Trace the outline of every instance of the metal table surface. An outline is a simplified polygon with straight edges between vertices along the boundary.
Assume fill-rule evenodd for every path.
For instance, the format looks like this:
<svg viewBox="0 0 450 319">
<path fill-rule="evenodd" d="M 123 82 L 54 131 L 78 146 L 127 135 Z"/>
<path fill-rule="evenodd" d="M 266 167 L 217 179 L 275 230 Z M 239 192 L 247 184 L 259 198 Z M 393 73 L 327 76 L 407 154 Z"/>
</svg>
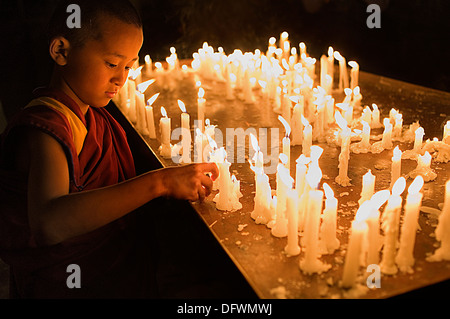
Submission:
<svg viewBox="0 0 450 319">
<path fill-rule="evenodd" d="M 334 254 L 321 256 L 321 260 L 333 267 L 323 274 L 304 275 L 299 268 L 299 261 L 304 255 L 303 250 L 299 256 L 287 257 L 283 251 L 288 239 L 273 237 L 266 225 L 257 225 L 250 215 L 253 209 L 255 189 L 254 174 L 248 163 L 232 163 L 230 169 L 240 182 L 242 209 L 231 212 L 218 211 L 213 200 L 214 192 L 202 203 L 192 203 L 192 206 L 203 220 L 214 236 L 260 298 L 385 298 L 398 295 L 450 279 L 450 261 L 429 262 L 424 259 L 438 247 L 434 234 L 436 220 L 432 215 L 421 212 L 419 218 L 420 229 L 417 233 L 414 251 L 415 261 L 412 274 L 399 272 L 395 276 L 381 275 L 381 288 L 343 289 L 339 286 L 346 254 L 350 224 L 358 207 L 357 203 L 361 192 L 362 177 L 369 168 L 376 177 L 375 191 L 389 188 L 392 150 L 386 150 L 379 154 L 350 154 L 348 173 L 352 186 L 342 187 L 335 183 L 334 179 L 338 174 L 338 159 L 340 148 L 328 143 L 312 143 L 325 149 L 319 161 L 324 177 L 321 182 L 327 182 L 333 189 L 338 202 L 338 221 L 337 236 L 340 241 L 340 247 Z M 435 90 L 360 71 L 359 84 L 363 97 L 361 106 L 377 104 L 381 112 L 381 119 L 387 116 L 391 108 L 398 109 L 403 116 L 405 126 L 418 120 L 425 131 L 425 139 L 436 137 L 442 140 L 443 124 L 449 119 L 450 93 Z M 246 104 L 240 99 L 226 101 L 224 83 L 201 79 L 206 99 L 205 117 L 225 133 L 225 128 L 244 128 L 277 127 L 284 133 L 284 128 L 269 104 L 258 96 L 256 104 Z M 193 74 L 188 74 L 170 90 L 164 89 L 158 80 L 145 91 L 146 100 L 155 93 L 161 94 L 154 104 L 155 124 L 157 128 L 160 116 L 159 107 L 164 106 L 172 120 L 172 129 L 180 126 L 180 111 L 176 99 L 183 100 L 191 117 L 191 130 L 193 134 L 193 119 L 197 119 L 197 90 Z M 445 182 L 450 178 L 450 163 L 433 163 L 432 167 L 438 174 L 437 180 L 424 184 L 423 205 L 436 208 L 444 201 Z M 138 133 L 162 167 L 177 165 L 159 155 L 160 135 L 157 129 L 157 140 Z M 295 177 L 295 161 L 301 153 L 301 146 L 291 146 L 291 176 Z M 402 175 L 414 169 L 417 164 L 411 160 L 402 160 Z M 393 143 L 403 150 L 412 149 L 412 143 Z M 360 273 L 360 287 L 364 287 L 366 272 L 362 267 Z M 276 187 L 275 174 L 269 174 L 272 190 Z M 245 147 L 247 156 L 250 147 L 247 139 Z M 335 98 L 338 103 L 343 95 L 336 94 Z M 409 178 L 407 186 L 412 182 Z"/>
</svg>

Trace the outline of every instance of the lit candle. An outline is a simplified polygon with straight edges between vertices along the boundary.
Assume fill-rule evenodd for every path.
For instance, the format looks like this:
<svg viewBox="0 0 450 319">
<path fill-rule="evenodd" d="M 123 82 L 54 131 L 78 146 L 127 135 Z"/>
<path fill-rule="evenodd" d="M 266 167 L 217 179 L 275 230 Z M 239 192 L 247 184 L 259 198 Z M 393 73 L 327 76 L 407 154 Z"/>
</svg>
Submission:
<svg viewBox="0 0 450 319">
<path fill-rule="evenodd" d="M 393 151 L 393 154 L 391 168 L 391 181 L 390 185 L 391 190 L 394 184 L 398 179 L 401 175 L 401 165 L 402 151 L 398 148 L 400 147 L 396 146 Z"/>
<path fill-rule="evenodd" d="M 285 154 L 287 159 L 286 163 L 286 167 L 290 172 L 290 137 L 289 139 L 290 132 L 290 127 L 286 120 L 281 116 L 278 117 L 278 118 L 282 123 L 285 129 L 285 136 L 282 140 L 282 146 L 283 154 Z"/>
<path fill-rule="evenodd" d="M 177 100 L 179 106 L 182 112 L 181 117 L 182 140 L 182 159 L 181 159 L 183 163 L 189 163 L 191 162 L 190 149 L 191 144 L 190 121 L 190 117 L 186 110 L 185 104 L 181 100 Z"/>
<path fill-rule="evenodd" d="M 307 170 L 307 165 L 310 161 L 310 159 L 303 154 L 301 154 L 296 161 L 296 171 L 295 188 L 297 191 L 299 199 L 300 197 L 303 193 L 305 188 L 305 184 L 306 180 L 305 181 Z"/>
<path fill-rule="evenodd" d="M 395 259 L 399 228 L 400 213 L 402 206 L 402 199 L 401 195 L 405 189 L 406 181 L 404 177 L 400 177 L 393 186 L 391 195 L 383 213 L 382 219 L 382 228 L 384 232 L 384 240 L 382 260 L 380 264 L 381 272 L 385 274 L 392 275 L 397 273 L 398 269 L 395 263 Z"/>
<path fill-rule="evenodd" d="M 292 189 L 287 189 L 287 197 L 286 208 L 288 223 L 287 244 L 284 250 L 287 256 L 295 256 L 299 254 L 301 249 L 299 245 L 298 230 L 298 199 L 297 192 Z"/>
<path fill-rule="evenodd" d="M 155 81 L 156 80 L 153 79 L 140 83 L 135 87 L 137 87 L 137 91 L 135 92 L 136 102 L 136 127 L 138 131 L 145 135 L 149 135 L 149 132 L 147 126 L 146 119 L 145 100 L 145 96 L 144 94 L 147 89 L 151 84 L 155 82 Z"/>
<path fill-rule="evenodd" d="M 372 112 L 372 117 L 371 128 L 380 128 L 382 127 L 382 123 L 380 121 L 380 112 L 378 107 L 376 104 L 372 104 L 373 111 Z"/>
<path fill-rule="evenodd" d="M 351 231 L 346 255 L 345 260 L 342 279 L 341 286 L 345 288 L 350 288 L 355 285 L 361 262 L 362 244 L 365 237 L 367 236 L 368 228 L 366 221 L 367 218 L 372 209 L 370 201 L 365 201 L 359 208 L 352 223 Z"/>
<path fill-rule="evenodd" d="M 132 123 L 136 123 L 137 118 L 136 115 L 136 83 L 134 79 L 135 78 L 129 77 L 127 81 L 128 85 L 128 98 L 130 102 L 129 112 L 128 113 L 129 119 Z"/>
<path fill-rule="evenodd" d="M 239 195 L 234 187 L 230 174 L 229 168 L 230 170 L 231 163 L 227 161 L 226 157 L 227 155 L 225 149 L 222 147 L 215 151 L 212 157 L 218 167 L 219 171 L 218 185 L 219 193 L 215 196 L 213 200 L 216 204 L 216 209 L 224 211 L 232 211 L 237 210 L 242 208 L 242 205 L 239 201 Z"/>
<path fill-rule="evenodd" d="M 338 202 L 334 195 L 334 193 L 330 186 L 326 183 L 323 183 L 323 188 L 326 196 L 325 207 L 323 212 L 322 223 L 320 229 L 320 240 L 321 252 L 324 254 L 332 254 L 335 250 L 339 248 L 341 242 L 336 238 L 337 215 L 337 208 Z"/>
<path fill-rule="evenodd" d="M 339 71 L 340 69 L 339 76 L 339 90 L 343 92 L 344 88 L 349 88 L 348 77 L 346 64 L 346 60 L 338 51 L 334 51 L 334 58 L 339 61 Z"/>
<path fill-rule="evenodd" d="M 432 157 L 428 151 L 426 151 L 424 155 L 418 155 L 417 162 L 418 163 L 416 168 L 412 171 L 407 174 L 408 177 L 413 179 L 419 175 L 423 177 L 424 181 L 427 182 L 435 180 L 437 177 L 437 175 L 431 167 L 431 161 Z"/>
<path fill-rule="evenodd" d="M 444 127 L 443 138 L 443 142 L 447 144 L 450 144 L 450 120 L 449 120 Z"/>
<path fill-rule="evenodd" d="M 156 139 L 156 134 L 154 120 L 153 104 L 156 100 L 158 97 L 160 93 L 157 93 L 147 100 L 146 112 L 147 128 L 149 132 L 149 135 L 150 139 Z"/>
<path fill-rule="evenodd" d="M 170 143 L 171 139 L 171 119 L 167 117 L 167 115 L 166 111 L 164 107 L 161 107 L 161 112 L 162 116 L 160 120 L 161 145 L 161 153 L 159 154 L 165 158 L 171 158 L 171 147 Z"/>
<path fill-rule="evenodd" d="M 303 154 L 308 157 L 310 156 L 311 149 L 312 143 L 312 127 L 309 123 L 307 119 L 302 115 L 301 116 L 301 120 L 303 124 L 304 128 L 303 133 L 302 150 L 302 154 Z"/>
<path fill-rule="evenodd" d="M 362 180 L 363 182 L 362 187 L 361 196 L 358 202 L 360 206 L 364 202 L 368 200 L 373 196 L 375 187 L 375 176 L 372 174 L 370 168 L 367 173 L 363 176 Z"/>
<path fill-rule="evenodd" d="M 302 145 L 303 139 L 303 130 L 304 128 L 303 123 L 301 118 L 304 114 L 304 100 L 303 96 L 300 96 L 294 100 L 292 96 L 290 100 L 296 103 L 293 109 L 293 115 L 291 120 L 292 132 L 292 145 Z"/>
<path fill-rule="evenodd" d="M 331 265 L 323 263 L 319 260 L 319 231 L 323 200 L 323 191 L 314 189 L 314 185 L 311 185 L 312 190 L 309 191 L 308 200 L 305 219 L 304 236 L 305 253 L 304 258 L 299 261 L 299 268 L 306 274 L 321 273 L 330 269 Z M 308 183 L 310 182 L 309 176 L 307 177 Z"/>
<path fill-rule="evenodd" d="M 271 234 L 276 237 L 286 237 L 288 230 L 288 222 L 286 214 L 286 207 L 287 195 L 286 193 L 288 189 L 292 188 L 293 179 L 289 174 L 289 172 L 286 167 L 287 158 L 284 153 L 279 155 L 280 162 L 278 165 L 277 170 L 276 183 L 277 181 L 276 195 L 277 197 L 276 214 L 275 222 L 271 230 Z"/>
<path fill-rule="evenodd" d="M 344 186 L 351 186 L 350 182 L 350 178 L 348 176 L 348 167 L 350 152 L 350 148 L 349 148 L 351 136 L 351 131 L 347 124 L 346 120 L 342 116 L 340 112 L 335 112 L 335 118 L 338 125 L 341 129 L 341 151 L 339 157 L 339 162 L 338 166 L 339 170 L 339 174 L 335 180 L 339 185 Z"/>
<path fill-rule="evenodd" d="M 413 149 L 414 152 L 419 153 L 420 153 L 422 146 L 424 134 L 424 129 L 421 127 L 419 127 L 419 128 L 415 130 L 415 139 Z"/>
<path fill-rule="evenodd" d="M 392 125 L 387 117 L 383 121 L 384 127 L 385 127 L 382 138 L 382 142 L 381 144 L 384 149 L 390 149 L 393 147 L 392 140 Z"/>
<path fill-rule="evenodd" d="M 146 54 L 144 58 L 145 64 L 145 71 L 147 76 L 150 77 L 152 74 L 152 60 L 150 56 L 150 55 Z"/>
<path fill-rule="evenodd" d="M 334 71 L 334 49 L 330 46 L 328 49 L 328 63 L 327 72 L 331 80 L 330 88 L 332 91 L 333 87 Z"/>
<path fill-rule="evenodd" d="M 350 77 L 351 75 L 351 83 L 350 87 L 352 90 L 356 87 L 358 86 L 359 76 L 359 64 L 355 61 L 349 61 L 348 64 L 351 68 Z"/>
<path fill-rule="evenodd" d="M 367 122 L 362 120 L 363 128 L 361 135 L 361 141 L 350 145 L 351 152 L 356 153 L 366 153 L 370 151 L 371 150 L 370 139 L 370 126 Z"/>
<path fill-rule="evenodd" d="M 414 180 L 408 189 L 408 194 L 406 199 L 405 210 L 402 227 L 401 228 L 399 249 L 396 256 L 395 261 L 402 272 L 412 272 L 412 267 L 415 261 L 413 254 L 417 228 L 418 230 L 418 218 L 423 195 L 420 191 L 422 189 L 424 182 L 423 178 L 419 175 Z"/>
<path fill-rule="evenodd" d="M 382 190 L 377 192 L 372 196 L 370 200 L 371 206 L 371 210 L 367 219 L 368 232 L 367 235 L 367 254 L 366 265 L 379 264 L 379 253 L 381 248 L 382 242 L 382 238 L 380 234 L 380 210 L 381 206 L 387 201 L 390 195 L 390 190 Z"/>
<path fill-rule="evenodd" d="M 359 107 L 361 106 L 362 96 L 361 91 L 360 93 L 360 88 L 361 87 L 357 86 L 353 89 L 352 96 L 352 100 L 351 105 L 354 107 Z"/>
<path fill-rule="evenodd" d="M 445 195 L 444 204 L 441 212 L 439 216 L 438 224 L 435 231 L 436 240 L 440 242 L 440 247 L 436 249 L 433 255 L 427 258 L 427 261 L 435 261 L 450 260 L 450 205 L 450 180 L 447 180 L 445 187 Z"/>
<path fill-rule="evenodd" d="M 205 108 L 206 101 L 204 97 L 205 92 L 203 88 L 201 86 L 198 91 L 198 97 L 197 101 L 198 109 L 198 125 L 199 129 L 203 132 L 204 128 L 204 124 Z"/>
<path fill-rule="evenodd" d="M 401 113 L 397 113 L 395 116 L 395 122 L 393 132 L 393 138 L 395 138 L 395 140 L 401 140 L 402 135 L 403 121 L 402 115 Z"/>
</svg>

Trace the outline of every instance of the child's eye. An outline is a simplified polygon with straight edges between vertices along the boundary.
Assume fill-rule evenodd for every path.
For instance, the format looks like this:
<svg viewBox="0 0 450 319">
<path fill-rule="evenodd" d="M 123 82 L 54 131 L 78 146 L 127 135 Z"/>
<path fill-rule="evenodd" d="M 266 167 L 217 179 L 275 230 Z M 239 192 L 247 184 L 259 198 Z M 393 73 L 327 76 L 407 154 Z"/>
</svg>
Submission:
<svg viewBox="0 0 450 319">
<path fill-rule="evenodd" d="M 110 62 L 105 62 L 108 67 L 113 68 L 117 67 L 117 65 L 116 64 L 108 63 Z"/>
<path fill-rule="evenodd" d="M 128 71 L 132 69 L 132 67 L 125 67 L 125 70 Z"/>
</svg>

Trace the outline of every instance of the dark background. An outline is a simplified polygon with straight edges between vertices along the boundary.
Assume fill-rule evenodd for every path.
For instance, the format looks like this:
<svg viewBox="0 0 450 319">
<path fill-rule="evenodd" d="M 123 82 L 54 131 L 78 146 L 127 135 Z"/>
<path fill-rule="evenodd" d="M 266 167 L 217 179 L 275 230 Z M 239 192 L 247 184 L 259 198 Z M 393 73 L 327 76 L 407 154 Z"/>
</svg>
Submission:
<svg viewBox="0 0 450 319">
<path fill-rule="evenodd" d="M 148 53 L 154 61 L 163 60 L 169 55 L 170 46 L 176 47 L 179 58 L 191 58 L 205 40 L 215 48 L 222 46 L 227 54 L 238 48 L 244 51 L 266 50 L 269 37 L 273 36 L 279 39 L 281 32 L 288 31 L 292 47 L 305 41 L 309 55 L 318 59 L 325 53 L 330 45 L 348 60 L 357 60 L 361 70 L 433 88 L 450 92 L 450 0 L 381 0 L 377 1 L 361 0 L 133 0 L 144 21 L 144 44 L 140 54 L 141 62 Z M 11 1 L 0 0 L 1 77 L 0 98 L 7 119 L 30 100 L 32 89 L 47 83 L 51 69 L 45 35 L 46 23 L 57 1 L 15 0 Z M 369 3 L 378 3 L 381 8 L 381 29 L 369 29 L 365 23 L 369 13 L 365 12 Z"/>
</svg>

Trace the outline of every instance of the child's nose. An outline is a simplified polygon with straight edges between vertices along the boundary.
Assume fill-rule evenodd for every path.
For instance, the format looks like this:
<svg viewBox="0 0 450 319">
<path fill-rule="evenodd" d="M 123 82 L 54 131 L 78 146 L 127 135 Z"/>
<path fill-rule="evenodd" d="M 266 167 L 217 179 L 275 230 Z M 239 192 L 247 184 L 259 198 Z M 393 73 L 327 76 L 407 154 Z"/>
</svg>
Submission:
<svg viewBox="0 0 450 319">
<path fill-rule="evenodd" d="M 126 70 L 119 70 L 115 75 L 112 80 L 112 82 L 116 85 L 120 87 L 122 87 L 126 81 L 128 75 L 128 71 Z"/>
</svg>

